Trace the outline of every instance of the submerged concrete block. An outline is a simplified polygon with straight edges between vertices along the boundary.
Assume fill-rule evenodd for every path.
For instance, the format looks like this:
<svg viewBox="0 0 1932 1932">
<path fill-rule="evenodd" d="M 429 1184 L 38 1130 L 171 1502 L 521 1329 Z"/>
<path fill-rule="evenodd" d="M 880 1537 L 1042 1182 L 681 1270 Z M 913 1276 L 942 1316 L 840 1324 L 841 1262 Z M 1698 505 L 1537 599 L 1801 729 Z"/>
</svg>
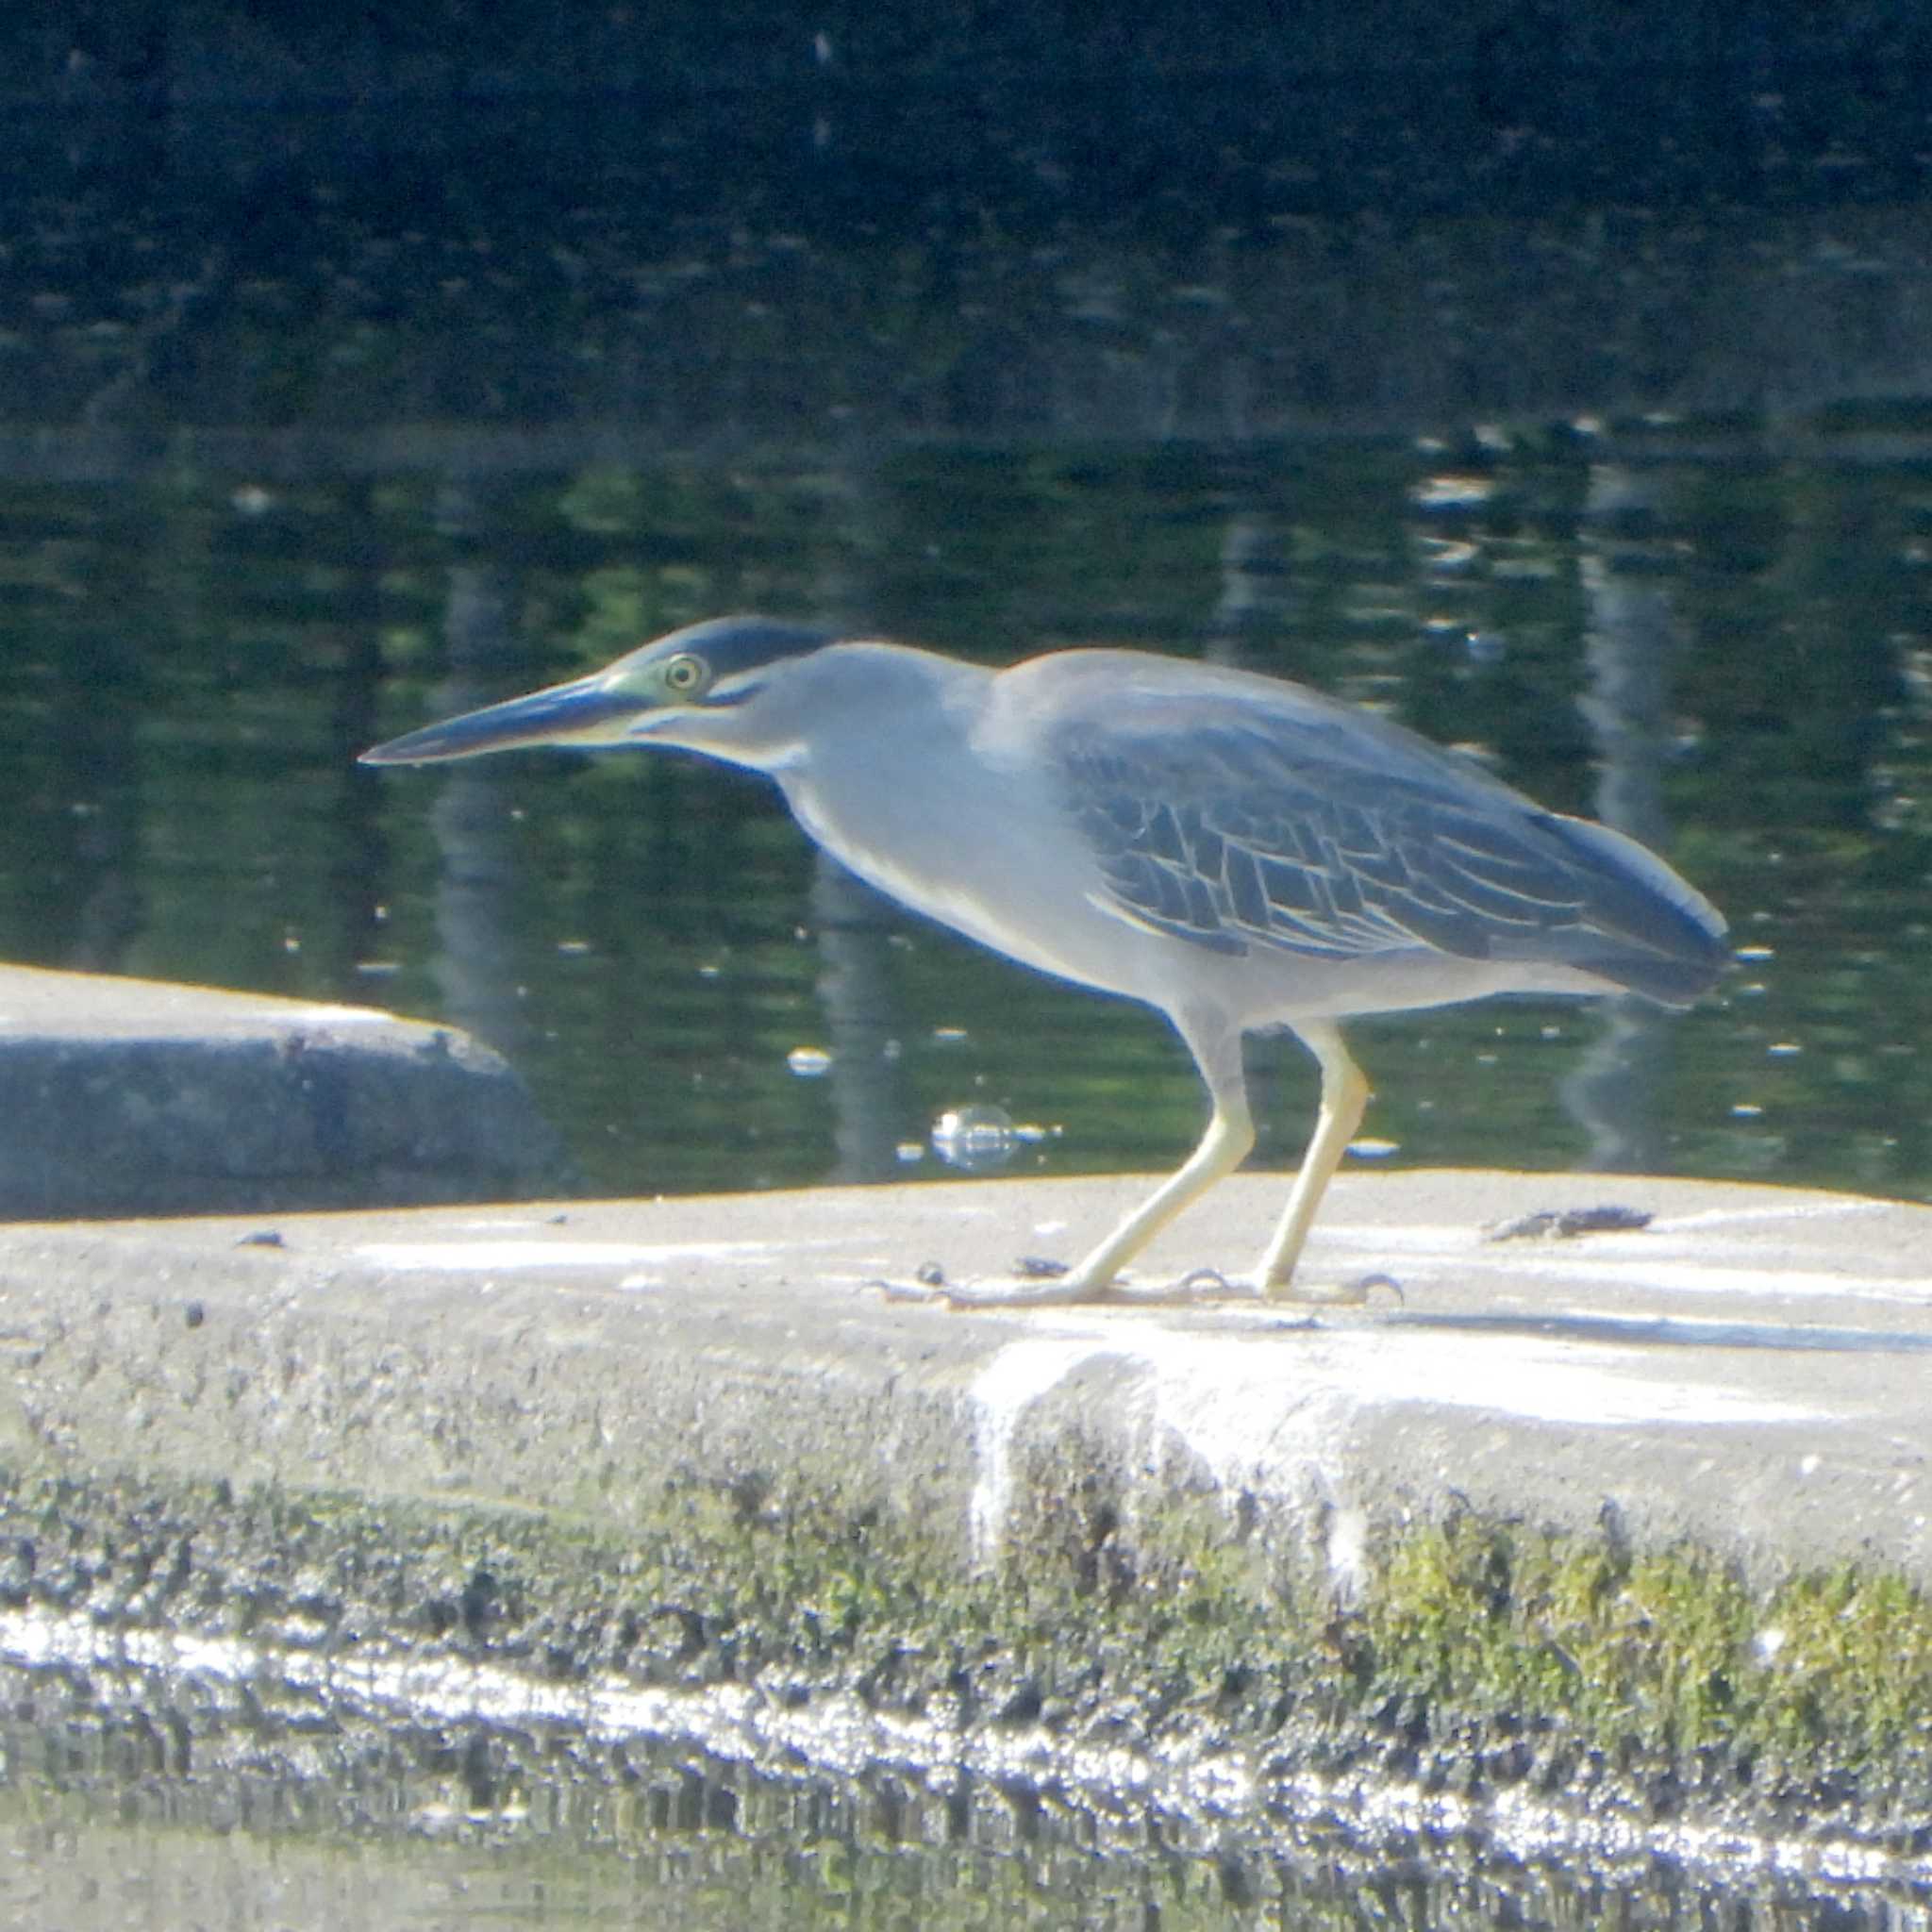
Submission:
<svg viewBox="0 0 1932 1932">
<path fill-rule="evenodd" d="M 0 967 L 0 1218 L 41 1219 L 424 1205 L 568 1191 L 572 1178 L 558 1138 L 541 1118 L 525 1085 L 499 1055 L 462 1034 L 368 1009 L 121 977 Z"/>
</svg>

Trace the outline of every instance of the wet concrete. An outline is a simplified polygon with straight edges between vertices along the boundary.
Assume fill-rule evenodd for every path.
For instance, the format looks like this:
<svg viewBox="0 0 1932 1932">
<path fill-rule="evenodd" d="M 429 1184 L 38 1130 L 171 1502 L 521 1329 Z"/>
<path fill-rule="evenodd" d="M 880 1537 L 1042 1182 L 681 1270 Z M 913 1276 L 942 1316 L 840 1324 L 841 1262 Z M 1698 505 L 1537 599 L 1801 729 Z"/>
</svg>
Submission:
<svg viewBox="0 0 1932 1932">
<path fill-rule="evenodd" d="M 1504 1790 L 1666 1822 L 1837 1832 L 1910 1861 L 1932 1806 L 1927 1764 L 1932 1209 L 1827 1194 L 1641 1179 L 1415 1173 L 1344 1175 L 1309 1252 L 1314 1280 L 1387 1273 L 1404 1300 L 1365 1310 L 1119 1307 L 961 1313 L 887 1300 L 877 1284 L 937 1258 L 955 1275 L 994 1271 L 1017 1252 L 1074 1251 L 1134 1193 L 1135 1181 L 1005 1182 L 713 1198 L 0 1229 L 0 1450 L 7 1654 L 125 1629 L 288 1661 L 399 1701 L 438 1659 L 609 1703 L 644 1688 L 807 1713 L 781 1744 L 792 1756 L 859 1735 L 900 1758 L 1000 1746 L 1000 1773 L 1076 1784 L 1140 1761 L 1180 1808 L 1238 1807 L 1313 1775 L 1359 1793 L 1399 1781 L 1477 1808 Z M 1241 1176 L 1166 1240 L 1151 1273 L 1251 1255 L 1281 1200 L 1279 1176 Z M 1564 1239 L 1492 1241 L 1485 1230 L 1526 1215 L 1606 1206 L 1649 1213 L 1648 1225 Z"/>
<path fill-rule="evenodd" d="M 156 1214 L 479 1200 L 568 1188 L 571 1174 L 558 1140 L 538 1114 L 525 1087 L 502 1058 L 463 1034 L 367 1008 L 114 976 L 0 966 L 0 1219 Z"/>
</svg>

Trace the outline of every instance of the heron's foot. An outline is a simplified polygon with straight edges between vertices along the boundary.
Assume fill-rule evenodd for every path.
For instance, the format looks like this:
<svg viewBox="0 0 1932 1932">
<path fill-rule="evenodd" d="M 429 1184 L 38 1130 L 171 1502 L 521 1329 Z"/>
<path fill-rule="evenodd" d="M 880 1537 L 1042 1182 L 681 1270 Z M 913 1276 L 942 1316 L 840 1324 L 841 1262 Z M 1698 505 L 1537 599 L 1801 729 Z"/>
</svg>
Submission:
<svg viewBox="0 0 1932 1932">
<path fill-rule="evenodd" d="M 1290 1280 L 1270 1287 L 1257 1277 L 1230 1276 L 1212 1267 L 1201 1267 L 1182 1276 L 1166 1291 L 1145 1291 L 1136 1299 L 1162 1299 L 1178 1302 L 1258 1301 L 1268 1305 L 1295 1304 L 1307 1307 L 1373 1306 L 1377 1295 L 1391 1297 L 1395 1307 L 1403 1306 L 1405 1299 L 1401 1287 L 1389 1274 L 1377 1272 L 1345 1281 L 1314 1284 Z"/>
<path fill-rule="evenodd" d="M 1017 1260 L 1010 1274 L 966 1281 L 950 1281 L 938 1262 L 926 1262 L 917 1272 L 913 1281 L 881 1280 L 876 1284 L 889 1299 L 941 1303 L 956 1308 L 1040 1307 L 1139 1304 L 1200 1298 L 1193 1294 L 1184 1295 L 1124 1276 L 1096 1278 L 1065 1262 L 1038 1257 L 1024 1257 Z"/>
<path fill-rule="evenodd" d="M 890 1300 L 939 1303 L 955 1308 L 1060 1307 L 1115 1302 L 1127 1298 L 1124 1284 L 1116 1281 L 1096 1283 L 1083 1279 L 1066 1265 L 1028 1257 L 1018 1263 L 1012 1275 L 958 1282 L 949 1280 L 936 1262 L 923 1265 L 912 1283 L 885 1279 L 876 1284 Z"/>
<path fill-rule="evenodd" d="M 1291 1277 L 1288 1281 L 1264 1287 L 1259 1291 L 1270 1302 L 1300 1304 L 1304 1306 L 1366 1307 L 1375 1306 L 1377 1295 L 1391 1299 L 1395 1307 L 1405 1307 L 1407 1299 L 1399 1283 L 1388 1273 L 1376 1271 L 1341 1282 L 1307 1283 Z"/>
<path fill-rule="evenodd" d="M 877 1285 L 889 1299 L 938 1303 L 956 1308 L 1023 1308 L 1085 1306 L 1141 1307 L 1191 1307 L 1231 1302 L 1263 1305 L 1288 1303 L 1306 1307 L 1368 1307 L 1381 1295 L 1403 1307 L 1405 1298 L 1399 1284 L 1387 1274 L 1374 1273 L 1346 1282 L 1304 1286 L 1295 1282 L 1266 1291 L 1255 1278 L 1229 1275 L 1210 1267 L 1198 1268 L 1169 1283 L 1144 1282 L 1124 1274 L 1097 1281 L 1062 1263 L 1023 1257 L 1011 1275 L 959 1282 L 949 1281 L 937 1262 L 923 1265 L 912 1283 L 882 1279 Z"/>
</svg>

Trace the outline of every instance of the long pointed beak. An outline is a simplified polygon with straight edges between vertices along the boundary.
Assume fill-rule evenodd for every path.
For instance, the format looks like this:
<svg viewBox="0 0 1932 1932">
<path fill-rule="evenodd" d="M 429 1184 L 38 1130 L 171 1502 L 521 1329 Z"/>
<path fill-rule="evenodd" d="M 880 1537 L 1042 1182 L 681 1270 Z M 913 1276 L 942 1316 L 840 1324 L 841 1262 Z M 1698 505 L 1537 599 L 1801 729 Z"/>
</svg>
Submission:
<svg viewBox="0 0 1932 1932">
<path fill-rule="evenodd" d="M 655 707 L 633 691 L 611 688 L 602 673 L 483 708 L 417 730 L 360 753 L 358 762 L 372 765 L 410 765 L 458 759 L 498 751 L 541 745 L 593 745 L 613 743 L 626 736 L 626 725 Z"/>
</svg>

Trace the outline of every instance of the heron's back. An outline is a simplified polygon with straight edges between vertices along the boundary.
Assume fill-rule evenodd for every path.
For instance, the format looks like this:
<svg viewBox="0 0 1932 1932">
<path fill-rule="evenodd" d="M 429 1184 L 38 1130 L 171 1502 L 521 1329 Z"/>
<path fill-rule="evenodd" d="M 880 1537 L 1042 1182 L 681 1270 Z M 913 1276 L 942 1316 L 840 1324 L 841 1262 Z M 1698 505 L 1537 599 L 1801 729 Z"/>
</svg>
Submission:
<svg viewBox="0 0 1932 1932">
<path fill-rule="evenodd" d="M 1005 757 L 1041 763 L 1056 775 L 1059 807 L 1097 870 L 1101 903 L 1123 922 L 1217 958 L 1224 971 L 1198 964 L 1196 978 L 1210 984 L 1241 960 L 1243 985 L 1274 968 L 1291 1007 L 1297 974 L 1308 999 L 1329 1013 L 1437 1004 L 1502 990 L 1628 991 L 1667 1005 L 1685 1005 L 1712 984 L 1727 963 L 1723 916 L 1658 858 L 1619 832 L 1555 813 L 1393 723 L 1279 680 L 1125 652 L 1069 652 L 1032 661 L 1002 675 L 986 737 Z"/>
</svg>

